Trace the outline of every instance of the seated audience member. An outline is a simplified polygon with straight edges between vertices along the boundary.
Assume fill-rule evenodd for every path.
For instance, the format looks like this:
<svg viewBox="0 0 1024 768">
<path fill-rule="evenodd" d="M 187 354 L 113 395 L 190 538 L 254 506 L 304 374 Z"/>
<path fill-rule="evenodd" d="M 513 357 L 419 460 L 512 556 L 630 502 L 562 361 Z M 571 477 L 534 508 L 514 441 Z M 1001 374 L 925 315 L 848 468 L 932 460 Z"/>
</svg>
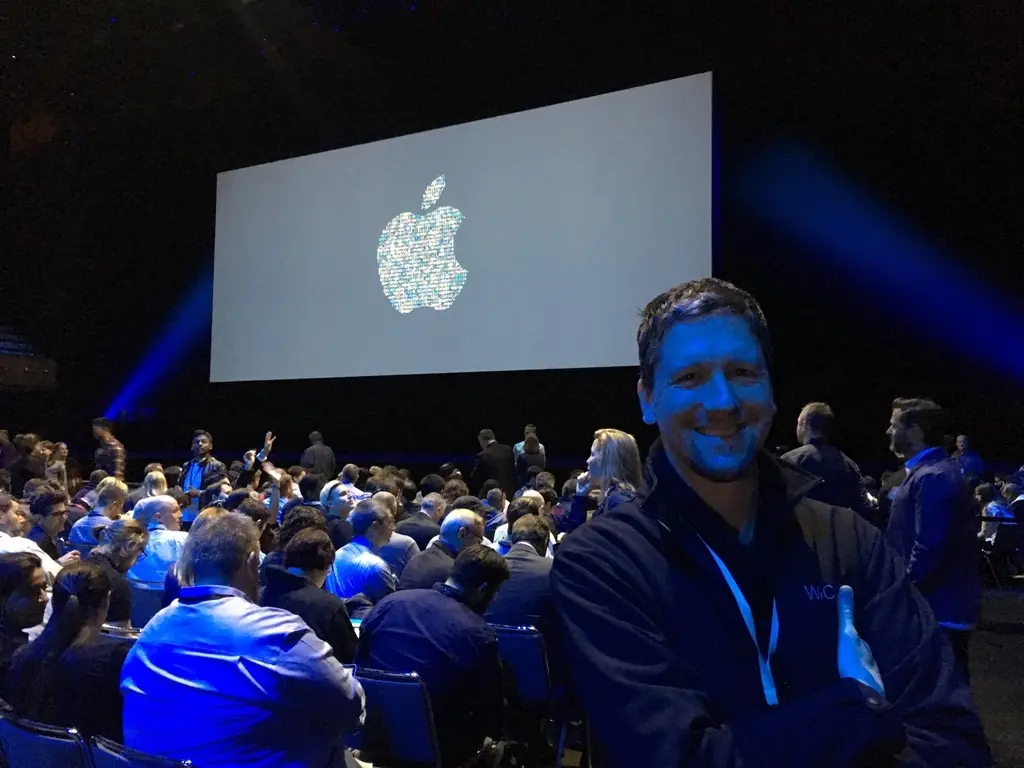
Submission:
<svg viewBox="0 0 1024 768">
<path fill-rule="evenodd" d="M 134 749 L 173 760 L 188 760 L 205 768 L 331 766 L 341 737 L 362 724 L 363 696 L 357 681 L 333 656 L 331 650 L 301 619 L 278 609 L 260 607 L 254 603 L 258 589 L 258 531 L 250 519 L 238 513 L 226 513 L 202 526 L 191 539 L 192 585 L 182 587 L 180 597 L 147 624 L 126 659 L 121 676 L 125 744 Z"/>
<path fill-rule="evenodd" d="M 167 484 L 169 494 L 172 489 L 177 489 L 181 490 L 181 485 L 182 467 L 175 465 L 164 467 L 163 471 Z"/>
<path fill-rule="evenodd" d="M 91 547 L 98 543 L 97 529 L 104 527 L 117 520 L 121 517 L 127 497 L 126 493 L 118 487 L 113 485 L 105 488 L 98 494 L 96 504 L 87 515 L 81 518 L 73 525 L 68 539 L 70 544 Z"/>
<path fill-rule="evenodd" d="M 230 509 L 225 506 L 223 508 L 227 511 L 237 511 L 249 517 L 257 527 L 257 529 L 260 535 L 261 547 L 264 541 L 270 525 L 270 511 L 256 499 L 251 497 L 243 498 L 235 507 Z M 261 563 L 264 556 L 261 548 L 260 557 Z"/>
<path fill-rule="evenodd" d="M 994 543 L 1001 523 L 997 519 L 1004 519 L 1010 522 L 1015 522 L 1015 517 L 1008 504 L 993 484 L 983 483 L 976 488 L 974 494 L 980 514 L 986 518 L 999 518 L 982 520 L 977 536 L 990 548 Z"/>
<path fill-rule="evenodd" d="M 460 497 L 469 495 L 469 486 L 460 478 L 453 478 L 446 481 L 442 493 L 447 505 L 451 506 Z"/>
<path fill-rule="evenodd" d="M 361 623 L 356 665 L 394 672 L 416 672 L 423 680 L 430 695 L 443 766 L 462 766 L 479 751 L 486 737 L 499 738 L 503 728 L 502 670 L 494 631 L 481 617 L 509 573 L 508 565 L 495 551 L 483 546 L 470 546 L 460 553 L 446 582 L 432 588 L 400 591 L 381 600 Z"/>
<path fill-rule="evenodd" d="M 31 500 L 30 509 L 33 525 L 26 537 L 35 542 L 50 558 L 57 560 L 60 556 L 56 539 L 64 530 L 68 505 L 68 496 L 64 491 L 50 487 L 37 493 Z"/>
<path fill-rule="evenodd" d="M 590 456 L 587 461 L 587 472 L 577 477 L 577 490 L 568 516 L 555 515 L 553 519 L 558 532 L 571 533 L 590 517 L 600 515 L 633 498 L 642 481 L 642 467 L 636 442 L 632 435 L 616 429 L 599 429 L 595 433 Z M 598 490 L 597 508 L 588 516 L 588 496 L 591 490 Z"/>
<path fill-rule="evenodd" d="M 320 495 L 325 483 L 324 479 L 321 475 L 315 474 L 306 474 L 298 483 L 299 492 L 302 498 L 306 502 L 319 502 Z"/>
<path fill-rule="evenodd" d="M 107 473 L 103 470 L 95 470 L 90 473 L 89 478 L 78 490 L 71 498 L 71 504 L 82 506 L 87 508 L 90 506 L 85 500 L 88 495 L 96 489 L 101 481 L 107 477 Z"/>
<path fill-rule="evenodd" d="M 224 477 L 211 484 L 202 490 L 200 497 L 200 509 L 223 506 L 224 502 L 233 490 L 233 486 L 228 479 Z"/>
<path fill-rule="evenodd" d="M 276 545 L 261 564 L 260 573 L 260 583 L 265 586 L 266 582 L 266 568 L 273 566 L 283 567 L 284 559 L 284 550 L 291 539 L 301 531 L 310 528 L 323 531 L 329 533 L 328 523 L 321 511 L 312 507 L 300 505 L 292 509 L 287 513 L 277 534 Z"/>
<path fill-rule="evenodd" d="M 424 497 L 432 493 L 443 494 L 446 480 L 438 474 L 434 473 L 426 474 L 420 481 L 419 488 L 421 496 Z"/>
<path fill-rule="evenodd" d="M 54 445 L 54 449 L 47 461 L 45 478 L 56 487 L 67 492 L 68 487 L 67 464 L 66 464 L 69 453 L 66 443 L 59 442 Z"/>
<path fill-rule="evenodd" d="M 517 486 L 522 487 L 528 484 L 529 476 L 528 471 L 534 467 L 541 471 L 545 469 L 546 463 L 546 456 L 540 449 L 540 442 L 535 434 L 528 434 L 525 439 L 523 451 L 517 455 L 515 465 Z"/>
<path fill-rule="evenodd" d="M 181 530 L 182 511 L 177 501 L 168 495 L 145 498 L 137 504 L 134 513 L 134 518 L 148 530 L 149 538 L 143 554 L 126 574 L 129 580 L 150 585 L 154 589 L 162 589 L 169 569 L 179 560 L 188 534 Z"/>
<path fill-rule="evenodd" d="M 193 547 L 188 543 L 194 539 L 194 534 L 204 526 L 229 513 L 221 507 L 208 507 L 200 512 L 193 522 L 187 534 L 179 556 L 175 563 L 168 569 L 164 580 L 162 600 L 162 607 L 166 607 L 179 597 L 181 586 L 190 586 L 194 583 L 192 567 L 193 555 Z"/>
<path fill-rule="evenodd" d="M 53 585 L 52 615 L 39 637 L 18 651 L 12 660 L 8 680 L 8 702 L 19 716 L 53 725 L 76 728 L 86 738 L 96 735 L 123 742 L 121 723 L 122 702 L 119 688 L 121 669 L 131 645 L 101 633 L 110 602 L 111 586 L 107 571 L 99 562 L 82 561 L 70 565 L 61 571 Z"/>
<path fill-rule="evenodd" d="M 508 503 L 504 492 L 499 488 L 494 488 L 487 491 L 485 500 L 486 504 L 486 511 L 484 515 L 485 527 L 485 535 L 489 540 L 493 541 L 495 532 L 500 526 L 507 523 L 506 512 Z"/>
<path fill-rule="evenodd" d="M 112 475 L 108 475 L 101 470 L 97 470 L 89 477 L 98 476 L 101 472 L 103 475 L 91 489 L 83 495 L 80 493 L 76 495 L 76 499 L 71 502 L 89 511 L 95 505 L 99 491 L 112 485 L 119 486 L 123 483 L 118 478 Z M 127 485 L 123 486 L 127 491 Z"/>
<path fill-rule="evenodd" d="M 266 518 L 269 524 L 270 513 L 258 498 L 258 494 L 250 488 L 246 487 L 232 490 L 221 505 L 221 507 L 228 511 L 237 511 L 243 502 L 247 500 L 254 500 L 266 509 Z"/>
<path fill-rule="evenodd" d="M 11 495 L 11 479 L 10 472 L 6 469 L 0 468 L 0 494 Z"/>
<path fill-rule="evenodd" d="M 47 588 L 47 578 L 38 555 L 26 552 L 0 553 L 0 698 L 7 698 L 7 678 L 11 660 L 17 651 L 29 642 L 25 630 L 42 624 L 48 599 Z"/>
<path fill-rule="evenodd" d="M 444 462 L 439 468 L 438 475 L 446 482 L 453 477 L 461 478 L 461 473 L 453 462 Z"/>
<path fill-rule="evenodd" d="M 831 407 L 827 403 L 813 402 L 804 406 L 798 417 L 796 431 L 799 447 L 782 455 L 782 459 L 817 477 L 822 481 L 808 491 L 807 497 L 835 506 L 851 509 L 870 521 L 873 516 L 860 470 L 857 464 L 830 442 L 835 429 L 835 418 Z"/>
<path fill-rule="evenodd" d="M 139 521 L 129 518 L 122 518 L 101 529 L 98 536 L 99 544 L 90 551 L 85 560 L 98 563 L 106 569 L 111 586 L 110 606 L 107 612 L 107 623 L 130 626 L 132 603 L 132 595 L 129 582 L 125 575 L 142 554 L 148 541 L 149 534 Z"/>
<path fill-rule="evenodd" d="M 43 551 L 38 544 L 25 536 L 31 527 L 31 519 L 27 508 L 11 496 L 0 495 L 0 554 L 17 553 L 29 553 L 35 555 L 40 561 L 49 583 L 55 578 L 63 565 L 79 560 L 80 554 L 76 549 L 55 560 Z"/>
<path fill-rule="evenodd" d="M 420 550 L 425 551 L 434 537 L 440 535 L 441 527 L 438 522 L 444 517 L 446 505 L 443 497 L 436 492 L 423 497 L 418 510 L 396 525 L 396 532 L 409 537 L 413 539 Z"/>
<path fill-rule="evenodd" d="M 128 494 L 125 504 L 125 510 L 130 512 L 141 499 L 156 495 L 166 494 L 168 486 L 161 463 L 150 463 L 145 467 L 143 482 L 139 487 Z"/>
<path fill-rule="evenodd" d="M 406 565 L 411 558 L 420 552 L 420 548 L 411 537 L 397 532 L 392 528 L 390 539 L 380 547 L 379 555 L 389 566 L 396 579 L 400 577 Z M 399 509 L 397 497 L 388 491 L 375 492 L 372 498 L 382 503 L 388 508 L 394 522 L 398 520 L 397 516 Z"/>
<path fill-rule="evenodd" d="M 15 496 L 23 497 L 26 483 L 33 479 L 45 479 L 46 469 L 46 456 L 40 446 L 40 441 L 37 435 L 29 433 L 22 436 L 20 443 L 15 439 L 16 446 L 20 453 L 10 468 L 12 479 L 12 491 Z"/>
<path fill-rule="evenodd" d="M 351 484 L 347 484 L 341 481 L 331 481 L 324 486 L 320 494 L 320 503 L 323 508 L 327 519 L 328 533 L 336 551 L 351 541 L 353 537 L 352 528 L 348 518 L 357 501 L 362 499 L 365 495 Z M 355 465 L 346 465 L 346 470 Z"/>
<path fill-rule="evenodd" d="M 419 511 L 421 498 L 418 487 L 412 480 L 402 477 L 399 500 L 399 504 L 402 509 L 402 520 Z"/>
<path fill-rule="evenodd" d="M 388 565 L 378 554 L 382 546 L 389 541 L 394 525 L 393 519 L 387 507 L 377 499 L 368 499 L 359 503 L 350 516 L 354 537 L 352 541 L 337 551 L 332 569 L 325 583 L 325 589 L 344 600 L 361 594 L 373 605 L 395 590 L 395 578 Z"/>
<path fill-rule="evenodd" d="M 544 635 L 551 662 L 561 643 L 556 632 L 553 598 L 550 587 L 550 576 L 553 560 L 546 557 L 549 544 L 550 529 L 543 519 L 535 515 L 527 515 L 518 519 L 513 527 L 511 536 L 512 546 L 505 556 L 510 572 L 509 580 L 500 589 L 484 616 L 489 623 L 516 626 L 533 626 Z"/>
<path fill-rule="evenodd" d="M 284 566 L 271 566 L 266 569 L 267 586 L 261 592 L 260 605 L 283 609 L 299 616 L 316 634 L 319 638 L 330 645 L 337 660 L 342 663 L 353 663 L 357 638 L 344 602 L 339 598 L 322 588 L 334 561 L 335 551 L 327 533 L 314 529 L 306 529 L 298 533 L 288 544 L 284 553 Z"/>
<path fill-rule="evenodd" d="M 506 513 L 507 522 L 495 529 L 494 544 L 497 551 L 504 556 L 510 549 L 512 545 L 509 534 L 511 528 L 520 517 L 527 514 L 531 514 L 539 516 L 544 506 L 544 499 L 538 492 L 531 489 L 527 491 L 521 496 L 510 503 Z"/>
<path fill-rule="evenodd" d="M 483 521 L 478 514 L 470 510 L 458 509 L 448 514 L 441 525 L 439 539 L 417 555 L 410 561 L 398 583 L 399 590 L 414 589 L 429 589 L 436 583 L 442 583 L 447 579 L 458 554 L 467 547 L 482 543 L 484 536 Z"/>
</svg>

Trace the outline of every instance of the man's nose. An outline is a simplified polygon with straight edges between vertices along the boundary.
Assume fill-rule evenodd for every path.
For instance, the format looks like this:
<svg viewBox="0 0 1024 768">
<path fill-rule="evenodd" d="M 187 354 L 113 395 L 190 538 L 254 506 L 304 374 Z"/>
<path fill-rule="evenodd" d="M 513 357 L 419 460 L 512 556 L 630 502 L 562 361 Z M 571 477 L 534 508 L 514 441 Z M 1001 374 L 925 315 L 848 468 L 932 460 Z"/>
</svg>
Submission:
<svg viewBox="0 0 1024 768">
<path fill-rule="evenodd" d="M 705 387 L 704 400 L 704 408 L 709 411 L 734 411 L 739 407 L 740 401 L 736 395 L 730 382 L 723 371 L 719 369 L 713 372 Z"/>
</svg>

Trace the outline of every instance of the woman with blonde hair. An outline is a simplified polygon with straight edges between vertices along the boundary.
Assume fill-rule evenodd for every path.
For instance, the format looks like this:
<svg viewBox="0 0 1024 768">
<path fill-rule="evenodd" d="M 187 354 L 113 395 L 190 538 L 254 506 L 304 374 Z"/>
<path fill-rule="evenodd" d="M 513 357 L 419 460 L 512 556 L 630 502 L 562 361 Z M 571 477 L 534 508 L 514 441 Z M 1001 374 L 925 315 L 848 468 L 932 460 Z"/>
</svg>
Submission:
<svg viewBox="0 0 1024 768">
<path fill-rule="evenodd" d="M 596 430 L 587 464 L 587 470 L 576 479 L 576 490 L 568 514 L 555 520 L 560 531 L 570 532 L 588 519 L 587 508 L 589 496 L 596 492 L 597 507 L 592 514 L 598 515 L 634 498 L 642 480 L 642 465 L 635 438 L 630 434 L 613 428 L 605 428 Z"/>
<path fill-rule="evenodd" d="M 66 463 L 69 453 L 66 443 L 59 442 L 54 444 L 54 447 L 47 460 L 45 475 L 46 479 L 53 484 L 63 490 L 67 491 L 68 487 L 68 483 Z"/>
<path fill-rule="evenodd" d="M 111 585 L 110 605 L 107 616 L 107 623 L 130 627 L 132 596 L 130 585 L 125 575 L 140 557 L 148 542 L 149 535 L 146 529 L 140 522 L 130 518 L 123 517 L 115 521 L 108 521 L 107 525 L 97 526 L 95 534 L 99 544 L 86 556 L 85 560 L 97 562 L 106 569 Z"/>
<path fill-rule="evenodd" d="M 143 497 L 149 497 L 166 494 L 168 489 L 168 484 L 165 476 L 162 471 L 151 471 L 145 477 L 142 484 L 145 492 Z"/>
</svg>

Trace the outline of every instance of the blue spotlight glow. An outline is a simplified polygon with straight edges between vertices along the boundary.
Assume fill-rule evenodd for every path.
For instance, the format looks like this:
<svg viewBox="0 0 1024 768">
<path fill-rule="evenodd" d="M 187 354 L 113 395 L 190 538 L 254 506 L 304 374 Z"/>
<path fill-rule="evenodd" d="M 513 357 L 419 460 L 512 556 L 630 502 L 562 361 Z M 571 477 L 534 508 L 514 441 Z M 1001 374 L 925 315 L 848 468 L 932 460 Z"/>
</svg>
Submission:
<svg viewBox="0 0 1024 768">
<path fill-rule="evenodd" d="M 810 253 L 836 267 L 836 280 L 830 290 L 843 291 L 856 284 L 865 300 L 905 322 L 922 336 L 928 336 L 958 352 L 1024 381 L 1024 358 L 1014 352 L 1024 337 L 1024 313 L 965 267 L 955 264 L 943 250 L 918 233 L 805 147 L 782 142 L 765 151 L 744 168 L 731 192 L 748 212 L 804 246 Z"/>
<path fill-rule="evenodd" d="M 168 319 L 142 360 L 118 395 L 106 410 L 105 417 L 114 419 L 124 412 L 133 410 L 141 404 L 141 400 L 157 386 L 165 375 L 187 355 L 204 336 L 211 326 L 213 289 L 213 270 L 203 275 L 183 298 Z"/>
</svg>

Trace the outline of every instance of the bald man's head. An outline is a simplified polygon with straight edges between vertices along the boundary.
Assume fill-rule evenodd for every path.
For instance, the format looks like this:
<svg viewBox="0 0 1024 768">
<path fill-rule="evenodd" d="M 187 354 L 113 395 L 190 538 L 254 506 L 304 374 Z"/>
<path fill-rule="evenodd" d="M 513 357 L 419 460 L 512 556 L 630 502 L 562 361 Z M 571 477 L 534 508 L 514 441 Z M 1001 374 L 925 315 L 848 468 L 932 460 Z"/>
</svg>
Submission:
<svg viewBox="0 0 1024 768">
<path fill-rule="evenodd" d="M 386 491 L 380 491 L 373 494 L 371 498 L 375 501 L 383 504 L 390 512 L 393 517 L 397 517 L 398 508 L 396 496 L 390 492 Z"/>
<path fill-rule="evenodd" d="M 133 517 L 146 527 L 150 528 L 156 525 L 162 525 L 170 531 L 180 531 L 181 511 L 177 501 L 171 495 L 157 495 L 140 500 L 133 509 Z"/>
<path fill-rule="evenodd" d="M 441 527 L 440 539 L 457 552 L 461 551 L 468 546 L 479 544 L 484 540 L 484 523 L 482 518 L 474 511 L 462 509 L 452 511 L 445 517 Z"/>
</svg>

